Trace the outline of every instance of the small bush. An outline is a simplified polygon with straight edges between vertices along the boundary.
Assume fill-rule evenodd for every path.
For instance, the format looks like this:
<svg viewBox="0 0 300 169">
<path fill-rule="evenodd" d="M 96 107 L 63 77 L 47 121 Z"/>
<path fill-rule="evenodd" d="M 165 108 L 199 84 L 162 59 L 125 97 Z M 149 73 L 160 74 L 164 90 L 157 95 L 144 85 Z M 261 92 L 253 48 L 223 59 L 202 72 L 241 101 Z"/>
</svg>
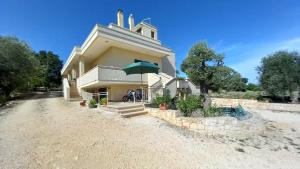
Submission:
<svg viewBox="0 0 300 169">
<path fill-rule="evenodd" d="M 6 96 L 2 95 L 0 95 L 0 106 L 4 105 L 7 100 Z"/>
<path fill-rule="evenodd" d="M 159 107 L 159 105 L 164 103 L 169 104 L 170 104 L 172 99 L 171 98 L 168 94 L 167 96 L 157 96 L 153 99 L 152 103 L 157 107 Z"/>
<path fill-rule="evenodd" d="M 221 109 L 217 107 L 214 105 L 213 105 L 208 108 L 204 110 L 203 111 L 203 116 L 206 117 L 213 117 L 222 116 L 224 114 Z"/>
<path fill-rule="evenodd" d="M 238 92 L 232 92 L 222 91 L 218 93 L 211 93 L 210 95 L 213 97 L 219 98 L 223 98 L 240 99 L 255 99 L 261 95 L 261 92 L 259 91 L 254 91 Z"/>
<path fill-rule="evenodd" d="M 97 103 L 95 99 L 91 99 L 89 102 L 90 105 L 94 105 L 93 106 L 97 104 Z"/>
<path fill-rule="evenodd" d="M 101 106 L 102 105 L 106 105 L 107 103 L 107 98 L 102 98 L 100 101 Z"/>
<path fill-rule="evenodd" d="M 183 114 L 183 116 L 187 117 L 191 116 L 193 112 L 200 108 L 202 108 L 203 104 L 202 106 L 202 99 L 198 96 L 188 96 L 186 100 L 179 100 L 177 103 L 177 107 Z"/>
</svg>

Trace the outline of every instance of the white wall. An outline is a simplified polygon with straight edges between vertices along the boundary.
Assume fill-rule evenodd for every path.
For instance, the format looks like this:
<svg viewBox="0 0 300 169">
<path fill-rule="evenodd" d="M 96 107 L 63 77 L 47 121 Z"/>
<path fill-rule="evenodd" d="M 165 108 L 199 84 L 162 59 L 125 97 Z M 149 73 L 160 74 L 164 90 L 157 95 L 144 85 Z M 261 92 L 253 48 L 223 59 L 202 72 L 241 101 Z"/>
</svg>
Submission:
<svg viewBox="0 0 300 169">
<path fill-rule="evenodd" d="M 173 77 L 177 76 L 176 75 L 176 60 L 175 55 L 176 54 L 172 53 L 168 56 L 166 56 L 162 58 L 162 72 L 163 72 Z"/>
<path fill-rule="evenodd" d="M 65 99 L 68 100 L 70 99 L 70 87 L 68 81 L 67 77 L 66 79 L 65 77 L 63 80 L 63 94 Z"/>
<path fill-rule="evenodd" d="M 147 37 L 149 38 L 153 38 L 151 36 L 151 31 L 155 32 L 154 33 L 154 38 L 153 39 L 157 40 L 157 31 L 148 27 L 144 26 L 142 28 L 142 34 Z"/>
<path fill-rule="evenodd" d="M 161 58 L 136 52 L 114 47 L 111 47 L 111 48 L 91 62 L 88 67 L 90 69 L 96 66 L 97 65 L 109 66 L 113 66 L 122 68 L 126 66 L 128 64 L 133 63 L 135 59 L 137 59 L 147 61 L 154 63 L 158 63 L 160 68 L 159 72 L 160 71 L 162 70 L 162 63 Z"/>
</svg>

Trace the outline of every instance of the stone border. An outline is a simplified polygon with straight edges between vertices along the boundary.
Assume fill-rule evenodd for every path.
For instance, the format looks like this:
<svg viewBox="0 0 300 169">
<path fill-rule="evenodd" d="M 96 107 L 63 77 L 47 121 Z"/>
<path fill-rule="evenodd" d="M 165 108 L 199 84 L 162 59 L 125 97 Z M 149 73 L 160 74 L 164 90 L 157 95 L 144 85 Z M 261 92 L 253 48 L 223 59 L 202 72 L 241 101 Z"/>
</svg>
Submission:
<svg viewBox="0 0 300 169">
<path fill-rule="evenodd" d="M 219 135 L 226 136 L 237 136 L 241 138 L 249 137 L 255 133 L 260 131 L 260 126 L 252 123 L 241 122 L 233 117 L 221 116 L 223 117 L 209 117 L 205 118 L 201 117 L 185 117 L 181 116 L 181 113 L 177 110 L 160 110 L 157 108 L 145 108 L 149 114 L 155 117 L 166 121 L 172 125 L 203 135 L 208 136 L 215 136 Z"/>
<path fill-rule="evenodd" d="M 292 104 L 274 103 L 267 103 L 259 102 L 256 100 L 240 99 L 236 99 L 218 98 L 212 98 L 212 103 L 218 106 L 224 107 L 224 106 L 228 107 L 241 105 L 242 107 L 247 108 L 263 109 L 268 110 L 284 111 L 295 112 L 300 112 L 300 104 Z"/>
</svg>

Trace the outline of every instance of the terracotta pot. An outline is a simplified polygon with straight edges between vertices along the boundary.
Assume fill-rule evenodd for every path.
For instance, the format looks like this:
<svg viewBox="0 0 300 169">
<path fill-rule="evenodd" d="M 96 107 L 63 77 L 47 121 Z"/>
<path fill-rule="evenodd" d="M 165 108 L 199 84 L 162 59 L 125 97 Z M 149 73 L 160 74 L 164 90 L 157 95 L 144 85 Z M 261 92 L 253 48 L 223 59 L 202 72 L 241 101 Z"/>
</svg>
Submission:
<svg viewBox="0 0 300 169">
<path fill-rule="evenodd" d="M 159 109 L 162 110 L 168 110 L 168 104 L 166 103 L 162 103 L 164 104 L 160 104 Z"/>
<path fill-rule="evenodd" d="M 84 107 L 86 105 L 86 101 L 84 100 L 80 102 L 80 106 Z"/>
</svg>

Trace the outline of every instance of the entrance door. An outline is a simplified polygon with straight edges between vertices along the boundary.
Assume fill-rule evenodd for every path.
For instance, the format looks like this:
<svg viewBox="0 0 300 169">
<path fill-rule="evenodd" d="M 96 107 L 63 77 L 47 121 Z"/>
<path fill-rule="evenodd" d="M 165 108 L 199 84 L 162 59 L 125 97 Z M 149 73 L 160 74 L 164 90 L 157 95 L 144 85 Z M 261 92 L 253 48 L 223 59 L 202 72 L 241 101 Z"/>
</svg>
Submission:
<svg viewBox="0 0 300 169">
<path fill-rule="evenodd" d="M 107 88 L 99 88 L 98 91 L 98 93 L 103 92 L 107 92 Z M 103 95 L 100 95 L 100 101 L 102 98 L 106 98 L 108 96 Z"/>
</svg>

